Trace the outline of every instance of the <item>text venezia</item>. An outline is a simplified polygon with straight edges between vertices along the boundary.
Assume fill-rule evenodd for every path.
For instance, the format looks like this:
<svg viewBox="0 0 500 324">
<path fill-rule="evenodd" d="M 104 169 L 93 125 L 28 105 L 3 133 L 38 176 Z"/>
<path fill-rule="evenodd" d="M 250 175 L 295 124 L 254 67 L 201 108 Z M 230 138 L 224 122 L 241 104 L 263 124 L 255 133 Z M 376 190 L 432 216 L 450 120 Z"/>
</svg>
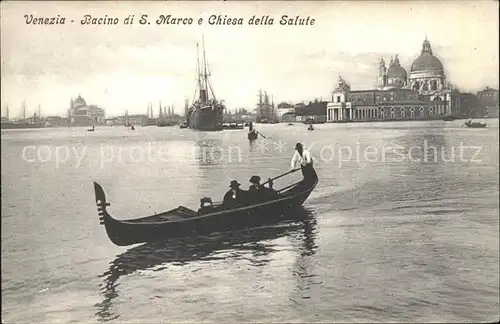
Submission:
<svg viewBox="0 0 500 324">
<path fill-rule="evenodd" d="M 170 15 L 159 15 L 155 22 L 158 25 L 191 25 L 195 22 L 202 23 L 203 19 L 194 20 L 193 18 L 177 17 Z M 120 22 L 119 18 L 113 17 L 109 17 L 106 15 L 99 17 L 94 17 L 88 14 L 83 16 L 80 22 L 81 25 L 116 25 Z M 31 14 L 29 15 L 24 15 L 27 24 L 40 25 L 66 24 L 66 18 L 59 15 L 56 17 L 36 17 Z M 301 25 L 315 25 L 315 19 L 308 16 L 307 17 L 282 15 L 279 21 L 280 25 L 296 26 Z M 244 25 L 244 18 L 239 18 L 229 17 L 226 15 L 210 15 L 207 21 L 209 25 Z M 268 15 L 258 16 L 254 16 L 247 20 L 248 25 L 274 25 L 274 19 Z M 139 25 L 150 24 L 148 20 L 148 15 L 142 15 L 139 19 Z M 129 19 L 129 23 L 133 23 L 133 18 Z"/>
</svg>

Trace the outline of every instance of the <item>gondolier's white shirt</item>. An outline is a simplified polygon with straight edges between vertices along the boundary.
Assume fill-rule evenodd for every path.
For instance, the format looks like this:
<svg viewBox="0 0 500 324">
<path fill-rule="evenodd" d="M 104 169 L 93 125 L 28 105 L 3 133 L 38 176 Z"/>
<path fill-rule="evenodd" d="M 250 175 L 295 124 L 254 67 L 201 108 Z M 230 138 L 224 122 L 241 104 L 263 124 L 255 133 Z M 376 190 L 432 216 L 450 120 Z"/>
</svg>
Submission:
<svg viewBox="0 0 500 324">
<path fill-rule="evenodd" d="M 303 150 L 302 154 L 302 158 L 299 154 L 298 151 L 295 151 L 291 161 L 291 165 L 292 169 L 296 167 L 297 162 L 302 166 L 304 166 L 309 163 L 312 163 L 312 160 L 310 152 L 307 150 Z"/>
</svg>

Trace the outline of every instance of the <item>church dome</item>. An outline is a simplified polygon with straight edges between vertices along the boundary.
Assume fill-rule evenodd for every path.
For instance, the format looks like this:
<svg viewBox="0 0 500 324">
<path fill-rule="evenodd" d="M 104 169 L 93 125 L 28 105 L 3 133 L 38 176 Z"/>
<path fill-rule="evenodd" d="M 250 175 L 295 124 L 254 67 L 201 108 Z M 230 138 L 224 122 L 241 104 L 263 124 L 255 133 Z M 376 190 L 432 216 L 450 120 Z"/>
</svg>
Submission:
<svg viewBox="0 0 500 324">
<path fill-rule="evenodd" d="M 87 105 L 85 100 L 79 95 L 74 101 L 74 107 L 76 108 L 85 107 Z"/>
<path fill-rule="evenodd" d="M 423 43 L 421 55 L 415 60 L 411 66 L 411 72 L 422 71 L 443 71 L 443 66 L 441 62 L 438 58 L 433 55 L 431 47 L 429 42 L 426 38 Z"/>
<path fill-rule="evenodd" d="M 388 79 L 396 78 L 404 81 L 405 80 L 407 79 L 407 73 L 405 69 L 400 65 L 397 55 L 395 59 L 392 63 L 388 69 L 387 74 Z"/>
</svg>

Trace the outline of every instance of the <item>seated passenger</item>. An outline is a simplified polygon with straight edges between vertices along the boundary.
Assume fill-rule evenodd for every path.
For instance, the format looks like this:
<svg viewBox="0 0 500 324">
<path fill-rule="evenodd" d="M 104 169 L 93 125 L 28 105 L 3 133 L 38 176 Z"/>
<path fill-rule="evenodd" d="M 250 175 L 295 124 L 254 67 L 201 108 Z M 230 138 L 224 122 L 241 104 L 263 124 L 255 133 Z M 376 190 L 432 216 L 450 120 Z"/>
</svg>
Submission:
<svg viewBox="0 0 500 324">
<path fill-rule="evenodd" d="M 260 177 L 258 176 L 252 176 L 249 181 L 251 185 L 248 192 L 249 196 L 249 199 L 253 202 L 261 202 L 270 200 L 274 198 L 278 195 L 274 189 L 265 187 L 260 185 Z M 270 182 L 270 186 L 272 186 L 272 182 Z"/>
<path fill-rule="evenodd" d="M 230 207 L 237 207 L 241 206 L 245 204 L 247 199 L 247 191 L 240 189 L 240 185 L 236 180 L 232 180 L 230 183 L 230 190 L 225 193 L 223 200 L 223 205 L 225 208 Z"/>
</svg>

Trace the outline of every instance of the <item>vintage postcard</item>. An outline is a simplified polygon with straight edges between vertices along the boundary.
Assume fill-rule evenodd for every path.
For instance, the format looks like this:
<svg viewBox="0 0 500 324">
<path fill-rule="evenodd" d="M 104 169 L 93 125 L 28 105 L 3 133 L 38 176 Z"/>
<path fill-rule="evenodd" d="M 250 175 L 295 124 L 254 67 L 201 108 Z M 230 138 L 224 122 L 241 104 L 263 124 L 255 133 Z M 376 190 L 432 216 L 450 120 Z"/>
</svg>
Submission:
<svg viewBox="0 0 500 324">
<path fill-rule="evenodd" d="M 455 1 L 2 1 L 1 6 L 1 141 L 2 323 L 159 323 L 472 322 L 499 322 L 499 34 L 498 1 Z"/>
</svg>

